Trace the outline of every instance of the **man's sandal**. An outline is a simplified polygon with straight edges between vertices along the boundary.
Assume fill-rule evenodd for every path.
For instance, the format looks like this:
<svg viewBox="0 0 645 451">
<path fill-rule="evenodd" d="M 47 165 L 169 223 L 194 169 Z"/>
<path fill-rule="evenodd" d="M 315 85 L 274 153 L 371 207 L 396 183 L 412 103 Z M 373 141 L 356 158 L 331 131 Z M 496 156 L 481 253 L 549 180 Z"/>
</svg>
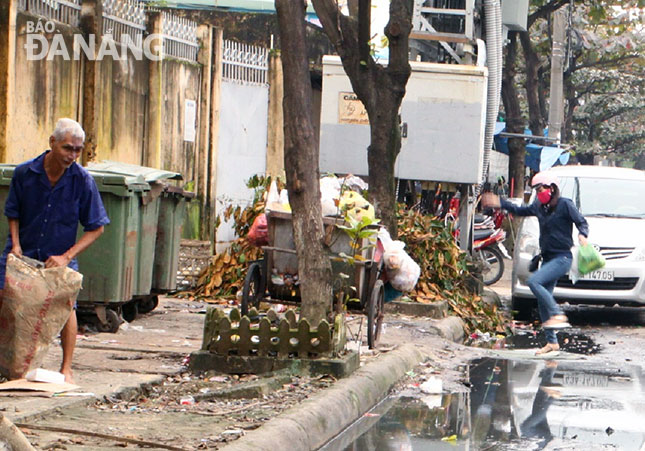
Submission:
<svg viewBox="0 0 645 451">
<path fill-rule="evenodd" d="M 568 318 L 564 315 L 553 315 L 550 319 L 543 323 L 542 327 L 545 329 L 563 329 L 572 327 L 568 321 Z"/>
</svg>

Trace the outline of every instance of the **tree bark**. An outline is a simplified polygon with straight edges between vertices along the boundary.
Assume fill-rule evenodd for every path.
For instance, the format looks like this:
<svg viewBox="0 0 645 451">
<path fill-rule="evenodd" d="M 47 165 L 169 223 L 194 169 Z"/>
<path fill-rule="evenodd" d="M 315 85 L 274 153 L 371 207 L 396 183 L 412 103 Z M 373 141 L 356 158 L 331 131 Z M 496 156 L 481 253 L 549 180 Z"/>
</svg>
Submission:
<svg viewBox="0 0 645 451">
<path fill-rule="evenodd" d="M 319 154 L 312 121 L 312 105 L 311 84 L 308 64 L 305 34 L 305 1 L 275 0 L 281 36 L 284 87 L 285 85 L 283 104 L 284 113 L 285 169 L 290 203 L 293 213 L 293 230 L 298 258 L 298 271 L 300 283 L 301 305 L 301 315 L 315 327 L 331 311 L 332 299 L 332 277 L 331 264 L 324 245 L 324 233 L 320 200 L 319 167 Z"/>
<path fill-rule="evenodd" d="M 354 92 L 364 105 L 369 116 L 371 141 L 367 151 L 367 157 L 369 172 L 369 190 L 370 200 L 374 205 L 377 215 L 393 237 L 396 237 L 396 210 L 394 165 L 401 147 L 399 117 L 399 111 L 411 69 L 408 59 L 409 34 L 412 29 L 410 3 L 406 0 L 391 0 L 389 21 L 385 29 L 385 34 L 389 41 L 389 59 L 387 67 L 376 63 L 373 58 L 361 59 L 360 51 L 361 45 L 358 36 L 359 24 L 355 18 L 346 16 L 340 13 L 337 4 L 334 0 L 311 0 L 326 33 L 341 58 L 344 69 L 350 80 Z"/>
<path fill-rule="evenodd" d="M 540 66 L 539 58 L 531 42 L 529 32 L 519 32 L 520 41 L 525 59 L 526 82 L 525 85 L 529 114 L 529 127 L 533 135 L 543 136 L 544 122 L 541 111 L 539 93 L 539 83 L 538 74 Z"/>
<path fill-rule="evenodd" d="M 525 124 L 522 115 L 518 95 L 515 84 L 517 49 L 517 32 L 513 31 L 509 33 L 509 43 L 507 47 L 506 63 L 503 70 L 502 85 L 502 97 L 504 108 L 506 115 L 506 128 L 509 133 L 524 133 Z M 514 197 L 523 191 L 524 184 L 525 162 L 525 142 L 524 138 L 509 138 L 508 144 L 509 150 L 509 183 L 513 179 L 514 191 Z"/>
</svg>

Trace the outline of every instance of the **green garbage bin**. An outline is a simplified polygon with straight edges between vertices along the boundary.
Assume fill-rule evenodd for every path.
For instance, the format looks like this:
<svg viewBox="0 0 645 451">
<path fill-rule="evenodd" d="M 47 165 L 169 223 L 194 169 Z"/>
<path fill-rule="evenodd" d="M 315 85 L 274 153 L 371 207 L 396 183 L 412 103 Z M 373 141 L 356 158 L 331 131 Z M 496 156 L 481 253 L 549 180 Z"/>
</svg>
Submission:
<svg viewBox="0 0 645 451">
<path fill-rule="evenodd" d="M 97 304 L 122 304 L 131 300 L 135 292 L 137 282 L 137 257 L 139 238 L 142 234 L 141 225 L 141 203 L 143 198 L 150 190 L 150 186 L 140 177 L 94 171 L 89 171 L 96 183 L 110 221 L 103 234 L 84 252 L 78 256 L 79 270 L 84 275 L 83 288 L 78 296 L 79 307 Z M 82 227 L 79 227 L 79 238 L 83 233 Z"/>
<path fill-rule="evenodd" d="M 0 241 L 1 245 L 0 252 L 3 250 L 9 233 L 8 222 L 4 214 L 4 206 L 8 197 L 9 189 L 14 170 L 16 166 L 15 164 L 0 164 L 0 208 L 2 209 L 0 212 Z"/>
<path fill-rule="evenodd" d="M 139 218 L 139 228 L 141 233 L 137 238 L 137 247 L 135 267 L 135 275 L 133 289 L 133 297 L 145 304 L 141 311 L 150 311 L 157 304 L 154 300 L 152 308 L 145 308 L 149 304 L 148 300 L 151 296 L 154 264 L 155 260 L 158 226 L 162 196 L 167 186 L 166 180 L 178 180 L 182 178 L 179 173 L 119 162 L 105 161 L 98 163 L 93 163 L 88 166 L 89 171 L 98 171 L 105 174 L 118 174 L 141 178 L 150 185 L 150 189 L 141 199 Z M 129 307 L 124 313 L 126 319 L 135 317 L 137 313 Z"/>
<path fill-rule="evenodd" d="M 172 186 L 166 186 L 160 198 L 160 204 L 153 272 L 152 291 L 156 293 L 161 293 L 175 290 L 177 286 L 177 278 L 179 254 L 179 250 L 183 225 L 186 213 L 186 203 L 194 197 L 194 193 L 185 191 L 181 188 Z"/>
</svg>

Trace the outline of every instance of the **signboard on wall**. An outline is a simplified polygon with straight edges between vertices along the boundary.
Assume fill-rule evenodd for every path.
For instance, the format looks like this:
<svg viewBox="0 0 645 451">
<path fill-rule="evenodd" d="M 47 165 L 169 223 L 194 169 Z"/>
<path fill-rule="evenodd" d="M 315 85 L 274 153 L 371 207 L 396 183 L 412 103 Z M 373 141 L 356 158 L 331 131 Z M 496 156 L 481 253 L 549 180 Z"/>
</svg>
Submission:
<svg viewBox="0 0 645 451">
<path fill-rule="evenodd" d="M 339 111 L 338 116 L 339 118 L 338 122 L 342 124 L 356 124 L 369 125 L 369 121 L 367 112 L 363 104 L 353 92 L 339 92 L 338 97 L 338 101 Z"/>
<path fill-rule="evenodd" d="M 185 100 L 184 117 L 184 141 L 191 142 L 195 142 L 196 134 L 196 101 L 187 99 Z"/>
</svg>

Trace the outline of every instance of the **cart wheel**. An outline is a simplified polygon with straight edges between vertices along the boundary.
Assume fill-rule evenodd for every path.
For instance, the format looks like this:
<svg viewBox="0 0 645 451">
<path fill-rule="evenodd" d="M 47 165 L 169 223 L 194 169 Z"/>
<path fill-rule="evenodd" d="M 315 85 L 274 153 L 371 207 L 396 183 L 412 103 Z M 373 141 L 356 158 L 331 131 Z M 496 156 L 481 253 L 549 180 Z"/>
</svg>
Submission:
<svg viewBox="0 0 645 451">
<path fill-rule="evenodd" d="M 150 295 L 141 299 L 138 304 L 138 312 L 143 314 L 148 313 L 155 309 L 159 303 L 159 299 L 157 295 Z"/>
<path fill-rule="evenodd" d="M 249 267 L 244 282 L 242 297 L 241 310 L 242 315 L 247 315 L 249 310 L 249 306 L 259 307 L 259 303 L 264 293 L 264 287 L 262 275 L 261 266 L 259 263 L 252 263 Z"/>
<path fill-rule="evenodd" d="M 104 324 L 99 320 L 97 318 L 97 330 L 100 332 L 105 332 L 116 333 L 120 327 L 121 321 L 119 316 L 117 312 L 111 309 L 106 309 L 106 323 Z"/>
<path fill-rule="evenodd" d="M 139 311 L 139 301 L 134 300 L 122 305 L 122 314 L 124 321 L 131 322 L 135 320 Z"/>
<path fill-rule="evenodd" d="M 382 280 L 377 280 L 373 287 L 367 308 L 367 331 L 368 345 L 370 349 L 374 349 L 380 336 L 384 305 L 384 285 Z"/>
</svg>

